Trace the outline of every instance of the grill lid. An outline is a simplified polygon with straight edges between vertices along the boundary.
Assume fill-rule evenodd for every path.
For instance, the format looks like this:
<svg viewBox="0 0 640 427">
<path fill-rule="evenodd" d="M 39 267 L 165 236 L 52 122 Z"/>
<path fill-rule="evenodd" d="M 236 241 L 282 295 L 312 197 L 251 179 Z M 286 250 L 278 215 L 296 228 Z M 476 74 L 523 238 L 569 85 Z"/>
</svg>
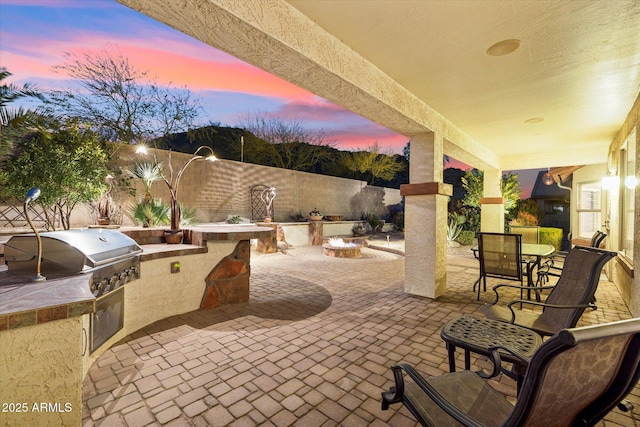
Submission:
<svg viewBox="0 0 640 427">
<path fill-rule="evenodd" d="M 86 269 L 93 268 L 119 260 L 131 257 L 143 251 L 134 240 L 116 230 L 104 229 L 74 229 L 72 230 L 56 231 L 40 233 L 43 248 L 42 255 L 43 261 L 49 261 L 69 270 L 80 272 Z M 12 236 L 5 245 L 5 257 L 9 270 L 21 263 L 28 263 L 37 257 L 37 239 L 34 233 Z"/>
</svg>

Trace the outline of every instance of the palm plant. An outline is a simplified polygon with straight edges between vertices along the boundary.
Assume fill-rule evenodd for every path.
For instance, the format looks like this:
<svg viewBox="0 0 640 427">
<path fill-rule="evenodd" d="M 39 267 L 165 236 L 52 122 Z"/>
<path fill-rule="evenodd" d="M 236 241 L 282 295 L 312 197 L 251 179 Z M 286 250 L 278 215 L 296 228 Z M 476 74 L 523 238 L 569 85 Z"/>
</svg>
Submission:
<svg viewBox="0 0 640 427">
<path fill-rule="evenodd" d="M 10 110 L 7 104 L 21 99 L 29 97 L 45 101 L 44 96 L 37 91 L 33 85 L 26 83 L 20 86 L 10 83 L 3 83 L 0 86 L 0 118 L 2 126 L 14 126 L 24 121 L 29 115 L 35 112 L 21 107 L 16 110 Z M 0 83 L 12 75 L 5 67 L 0 67 Z"/>
<path fill-rule="evenodd" d="M 143 227 L 150 227 L 157 226 L 169 223 L 170 215 L 170 209 L 168 205 L 159 200 L 153 199 L 149 204 L 143 200 L 138 201 L 131 207 L 131 214 L 136 221 L 142 223 Z"/>
<path fill-rule="evenodd" d="M 162 178 L 162 163 L 150 162 L 136 162 L 127 168 L 126 172 L 129 176 L 142 180 L 144 187 L 144 195 L 132 206 L 131 213 L 134 219 L 139 222 L 145 227 L 156 226 L 168 223 L 170 208 L 159 200 L 154 199 L 151 193 L 151 188 L 154 182 Z"/>
<path fill-rule="evenodd" d="M 142 200 L 147 203 L 151 203 L 153 200 L 151 193 L 151 187 L 154 182 L 162 178 L 162 174 L 163 164 L 155 162 L 136 162 L 127 169 L 127 173 L 134 178 L 140 179 L 143 183 L 145 190 Z"/>
<path fill-rule="evenodd" d="M 44 115 L 44 111 L 40 108 L 33 110 L 21 106 L 16 109 L 11 109 L 8 105 L 23 98 L 35 98 L 41 101 L 45 101 L 44 96 L 37 91 L 34 86 L 28 83 L 21 86 L 4 82 L 4 80 L 12 75 L 5 67 L 0 67 L 0 100 L 0 135 L 1 139 L 0 148 L 0 158 L 10 153 L 13 147 L 13 141 L 21 129 L 25 129 L 38 122 Z M 12 131 L 7 135 L 7 130 Z"/>
</svg>

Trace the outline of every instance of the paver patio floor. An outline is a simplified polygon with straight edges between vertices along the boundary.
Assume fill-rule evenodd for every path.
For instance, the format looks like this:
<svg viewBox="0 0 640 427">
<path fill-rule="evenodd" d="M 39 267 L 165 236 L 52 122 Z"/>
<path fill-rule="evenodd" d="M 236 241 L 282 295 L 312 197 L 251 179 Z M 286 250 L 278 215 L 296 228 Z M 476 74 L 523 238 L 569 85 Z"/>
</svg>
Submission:
<svg viewBox="0 0 640 427">
<path fill-rule="evenodd" d="M 468 251 L 452 251 L 447 260 L 447 293 L 436 301 L 403 293 L 404 258 L 391 253 L 364 249 L 362 259 L 337 259 L 323 256 L 321 247 L 291 248 L 287 254 L 252 255 L 251 298 L 249 302 L 205 311 L 197 311 L 159 321 L 137 332 L 103 354 L 91 368 L 83 384 L 83 425 L 88 426 L 271 426 L 414 426 L 416 422 L 400 404 L 387 411 L 380 410 L 380 393 L 392 385 L 390 365 L 406 360 L 427 376 L 448 372 L 447 353 L 439 333 L 446 320 L 464 313 L 480 315 L 479 305 L 492 300 L 492 292 L 485 293 L 479 303 L 470 288 L 477 277 L 477 262 Z M 597 294 L 599 310 L 584 314 L 579 325 L 607 322 L 631 317 L 613 284 L 602 281 Z M 632 426 L 633 419 L 615 409 L 600 426 Z M 515 396 L 515 383 L 508 378 L 500 378 L 492 384 L 506 395 Z M 640 394 L 637 387 L 630 399 L 640 409 Z M 472 357 L 472 369 L 487 364 Z M 462 367 L 462 352 L 457 353 Z"/>
</svg>

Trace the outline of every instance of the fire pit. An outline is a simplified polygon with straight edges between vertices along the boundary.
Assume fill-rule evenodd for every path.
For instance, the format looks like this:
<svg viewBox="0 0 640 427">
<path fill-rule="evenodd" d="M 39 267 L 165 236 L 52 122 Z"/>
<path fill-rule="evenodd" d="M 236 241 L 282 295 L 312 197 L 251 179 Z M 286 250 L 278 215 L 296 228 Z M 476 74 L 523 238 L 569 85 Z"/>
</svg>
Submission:
<svg viewBox="0 0 640 427">
<path fill-rule="evenodd" d="M 323 244 L 323 255 L 341 258 L 361 258 L 361 249 L 362 245 L 353 242 L 347 243 L 343 239 L 337 238 L 331 238 L 328 243 Z"/>
</svg>

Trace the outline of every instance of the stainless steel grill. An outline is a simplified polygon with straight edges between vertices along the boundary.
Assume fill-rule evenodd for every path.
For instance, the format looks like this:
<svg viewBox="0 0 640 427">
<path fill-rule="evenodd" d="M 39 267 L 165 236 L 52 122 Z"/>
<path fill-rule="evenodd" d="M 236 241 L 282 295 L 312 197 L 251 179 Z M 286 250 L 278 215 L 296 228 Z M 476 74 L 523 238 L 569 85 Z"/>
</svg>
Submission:
<svg viewBox="0 0 640 427">
<path fill-rule="evenodd" d="M 102 296 L 139 277 L 140 254 L 142 250 L 134 240 L 116 230 L 106 229 L 75 229 L 41 233 L 42 245 L 42 258 L 41 271 L 48 278 L 57 278 L 77 274 L 93 274 L 91 290 L 96 297 Z M 37 250 L 37 239 L 35 234 L 14 235 L 5 245 L 5 258 L 9 272 L 24 273 L 32 273 L 36 272 Z"/>
</svg>

